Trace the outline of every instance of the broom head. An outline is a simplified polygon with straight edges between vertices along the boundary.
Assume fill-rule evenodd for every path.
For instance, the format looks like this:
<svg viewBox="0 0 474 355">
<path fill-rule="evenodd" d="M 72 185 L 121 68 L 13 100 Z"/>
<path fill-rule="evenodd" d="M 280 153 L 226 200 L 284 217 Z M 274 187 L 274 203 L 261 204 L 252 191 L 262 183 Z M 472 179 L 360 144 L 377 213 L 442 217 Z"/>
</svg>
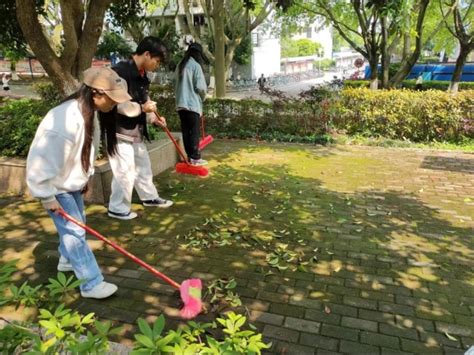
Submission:
<svg viewBox="0 0 474 355">
<path fill-rule="evenodd" d="M 176 164 L 176 172 L 178 173 L 195 175 L 204 177 L 208 176 L 209 172 L 207 168 L 202 166 L 198 166 L 192 165 L 188 163 L 182 162 L 180 162 Z"/>
<path fill-rule="evenodd" d="M 208 145 L 213 142 L 214 139 L 212 135 L 208 135 L 204 137 L 199 141 L 199 150 L 201 150 L 205 148 Z"/>
<path fill-rule="evenodd" d="M 202 295 L 202 283 L 200 279 L 189 279 L 182 282 L 180 286 L 180 295 L 184 305 L 180 312 L 181 317 L 185 319 L 191 319 L 197 316 L 201 312 L 202 306 L 201 293 Z"/>
</svg>

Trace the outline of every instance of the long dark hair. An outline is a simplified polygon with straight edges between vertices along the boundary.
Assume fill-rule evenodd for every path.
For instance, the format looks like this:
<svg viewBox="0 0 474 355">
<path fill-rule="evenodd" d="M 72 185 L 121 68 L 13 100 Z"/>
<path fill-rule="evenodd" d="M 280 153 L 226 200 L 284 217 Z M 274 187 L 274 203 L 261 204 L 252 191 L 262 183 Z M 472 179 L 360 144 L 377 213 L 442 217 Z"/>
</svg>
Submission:
<svg viewBox="0 0 474 355">
<path fill-rule="evenodd" d="M 202 69 L 204 69 L 203 67 L 206 60 L 204 56 L 202 46 L 198 43 L 191 43 L 185 53 L 183 58 L 178 65 L 178 71 L 179 77 L 181 77 L 185 66 L 191 57 L 192 58 L 200 65 Z"/>
<path fill-rule="evenodd" d="M 115 106 L 111 111 L 107 112 L 99 112 L 99 116 L 100 130 L 101 141 L 105 144 L 106 151 L 109 156 L 114 156 L 117 152 L 116 122 L 115 121 L 116 112 L 117 108 Z"/>
<path fill-rule="evenodd" d="M 95 107 L 94 103 L 93 98 L 95 91 L 94 89 L 84 84 L 77 90 L 77 91 L 66 98 L 61 103 L 74 99 L 78 101 L 80 110 L 82 114 L 84 121 L 84 140 L 81 153 L 81 160 L 83 171 L 87 173 L 90 167 L 90 155 L 93 136 L 94 126 L 94 119 Z"/>
</svg>

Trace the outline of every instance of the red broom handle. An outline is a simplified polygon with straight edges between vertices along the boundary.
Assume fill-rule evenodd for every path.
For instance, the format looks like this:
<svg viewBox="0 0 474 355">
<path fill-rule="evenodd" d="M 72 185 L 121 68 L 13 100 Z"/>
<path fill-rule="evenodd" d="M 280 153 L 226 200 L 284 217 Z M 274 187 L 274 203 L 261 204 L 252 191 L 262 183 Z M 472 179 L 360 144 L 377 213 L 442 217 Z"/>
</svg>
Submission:
<svg viewBox="0 0 474 355">
<path fill-rule="evenodd" d="M 175 146 L 179 154 L 183 160 L 187 163 L 188 163 L 188 161 L 184 154 L 179 145 L 174 138 L 169 130 L 166 126 L 160 124 L 160 125 L 164 130 Z M 160 118 L 161 118 L 158 114 L 157 112 L 154 112 L 157 117 Z"/>
<path fill-rule="evenodd" d="M 113 242 L 108 239 L 96 231 L 79 221 L 75 219 L 69 215 L 63 210 L 59 208 L 58 212 L 61 216 L 79 226 L 92 235 L 109 245 L 122 254 L 126 256 L 136 263 L 143 267 L 175 288 L 179 290 L 181 286 L 176 282 L 154 268 L 145 262 Z"/>
<path fill-rule="evenodd" d="M 203 139 L 205 136 L 204 120 L 204 116 L 202 114 L 201 117 L 201 125 L 200 123 L 201 129 L 201 135 Z"/>
</svg>

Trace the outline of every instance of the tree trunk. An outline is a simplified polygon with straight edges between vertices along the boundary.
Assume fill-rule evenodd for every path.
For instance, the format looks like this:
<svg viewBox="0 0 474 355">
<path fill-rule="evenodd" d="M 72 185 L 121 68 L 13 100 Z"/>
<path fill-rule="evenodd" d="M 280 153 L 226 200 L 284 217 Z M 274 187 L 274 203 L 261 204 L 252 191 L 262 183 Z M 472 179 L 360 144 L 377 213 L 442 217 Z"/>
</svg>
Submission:
<svg viewBox="0 0 474 355">
<path fill-rule="evenodd" d="M 473 48 L 470 48 L 469 44 L 464 43 L 460 43 L 460 52 L 458 57 L 456 61 L 456 65 L 453 74 L 448 91 L 455 92 L 459 91 L 458 90 L 458 85 L 460 81 L 463 69 L 464 66 L 468 56 L 472 49 Z"/>
<path fill-rule="evenodd" d="M 374 58 L 371 58 L 369 62 L 369 65 L 371 69 L 370 84 L 370 89 L 373 90 L 377 90 L 378 88 L 378 57 Z"/>
<path fill-rule="evenodd" d="M 215 70 L 216 92 L 216 97 L 221 98 L 225 97 L 226 92 L 225 83 L 225 75 L 226 71 L 225 60 L 225 44 L 224 21 L 224 5 L 223 0 L 215 0 L 214 5 L 213 14 L 215 30 L 214 39 L 215 51 L 214 55 L 215 59 Z"/>
<path fill-rule="evenodd" d="M 381 30 L 382 34 L 381 49 L 381 55 L 382 77 L 382 88 L 387 88 L 389 79 L 389 74 L 390 56 L 388 52 L 388 46 L 387 41 L 388 37 L 387 28 L 386 17 L 382 15 L 381 20 Z"/>
<path fill-rule="evenodd" d="M 389 85 L 393 87 L 398 87 L 410 72 L 412 68 L 418 59 L 421 52 L 422 44 L 423 25 L 427 7 L 430 1 L 431 0 L 421 0 L 420 8 L 417 20 L 416 31 L 417 35 L 415 43 L 415 49 L 412 55 L 402 61 L 400 69 L 397 72 L 390 80 Z"/>
<path fill-rule="evenodd" d="M 16 15 L 24 36 L 30 47 L 55 86 L 63 94 L 69 94 L 77 89 L 77 81 L 84 70 L 90 66 L 93 58 L 102 29 L 105 12 L 112 0 L 90 0 L 88 7 L 84 13 L 82 0 L 75 0 L 61 1 L 61 12 L 63 17 L 64 39 L 64 49 L 60 56 L 56 55 L 44 33 L 35 9 L 36 0 L 16 0 Z M 86 20 L 82 28 L 82 21 L 85 15 Z"/>
</svg>

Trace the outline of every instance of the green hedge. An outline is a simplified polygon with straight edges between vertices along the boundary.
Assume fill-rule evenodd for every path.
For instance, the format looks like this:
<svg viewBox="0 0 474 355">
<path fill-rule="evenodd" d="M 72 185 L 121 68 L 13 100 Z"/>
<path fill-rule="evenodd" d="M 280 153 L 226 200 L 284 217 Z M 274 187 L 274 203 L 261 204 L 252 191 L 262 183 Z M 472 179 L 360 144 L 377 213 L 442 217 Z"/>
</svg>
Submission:
<svg viewBox="0 0 474 355">
<path fill-rule="evenodd" d="M 314 98 L 314 100 L 297 101 L 293 100 L 281 100 L 271 103 L 267 103 L 257 100 L 207 99 L 204 106 L 205 129 L 217 137 L 266 139 L 300 142 L 318 142 L 326 140 L 327 124 L 330 115 L 328 107 L 317 103 L 324 98 Z M 157 102 L 158 109 L 161 115 L 166 117 L 169 126 L 173 129 L 180 129 L 179 119 L 175 109 L 175 98 L 157 88 L 151 88 L 150 97 Z"/>
<path fill-rule="evenodd" d="M 336 118 L 334 122 L 335 126 L 346 129 L 349 134 L 361 133 L 368 136 L 402 139 L 408 139 L 416 142 L 441 141 L 459 141 L 465 137 L 474 138 L 474 91 L 464 91 L 454 95 L 446 92 L 436 91 L 429 91 L 421 92 L 409 90 L 380 90 L 374 91 L 367 89 L 354 89 L 343 89 L 338 105 L 340 114 Z"/>
<path fill-rule="evenodd" d="M 312 143 L 325 143 L 332 140 L 328 133 L 333 129 L 344 130 L 348 133 L 374 137 L 383 137 L 393 139 L 406 139 L 416 142 L 444 141 L 455 142 L 474 137 L 474 90 L 466 90 L 454 95 L 446 92 L 430 90 L 422 92 L 409 90 L 392 90 L 344 89 L 340 93 L 314 88 L 301 97 L 291 99 L 282 97 L 270 103 L 254 100 L 208 99 L 205 104 L 206 131 L 217 137 L 244 138 Z M 41 119 L 53 105 L 54 97 L 49 90 L 45 90 L 50 100 L 38 100 L 28 99 L 3 101 L 0 106 L 0 129 L 2 136 L 0 143 L 0 155 L 25 157 L 37 127 Z M 166 117 L 170 128 L 174 130 L 180 130 L 180 123 L 175 108 L 175 101 L 169 90 L 153 87 L 150 93 L 151 98 L 157 101 L 160 114 Z M 160 129 L 152 128 L 151 133 L 153 138 Z"/>
<path fill-rule="evenodd" d="M 49 110 L 50 106 L 45 104 L 44 101 L 29 99 L 22 99 L 20 100 L 5 100 L 0 107 L 0 132 L 2 132 L 2 136 L 0 140 L 0 156 L 15 157 L 26 157 L 38 125 L 42 118 Z"/>
<path fill-rule="evenodd" d="M 441 81 L 431 80 L 429 81 L 424 81 L 422 85 L 422 90 L 436 90 L 447 91 L 450 83 L 449 81 Z M 369 88 L 370 84 L 369 80 L 344 80 L 344 88 Z M 474 90 L 474 82 L 459 82 L 459 90 Z M 404 80 L 402 83 L 402 88 L 409 89 L 415 89 L 415 84 L 416 80 Z"/>
</svg>

